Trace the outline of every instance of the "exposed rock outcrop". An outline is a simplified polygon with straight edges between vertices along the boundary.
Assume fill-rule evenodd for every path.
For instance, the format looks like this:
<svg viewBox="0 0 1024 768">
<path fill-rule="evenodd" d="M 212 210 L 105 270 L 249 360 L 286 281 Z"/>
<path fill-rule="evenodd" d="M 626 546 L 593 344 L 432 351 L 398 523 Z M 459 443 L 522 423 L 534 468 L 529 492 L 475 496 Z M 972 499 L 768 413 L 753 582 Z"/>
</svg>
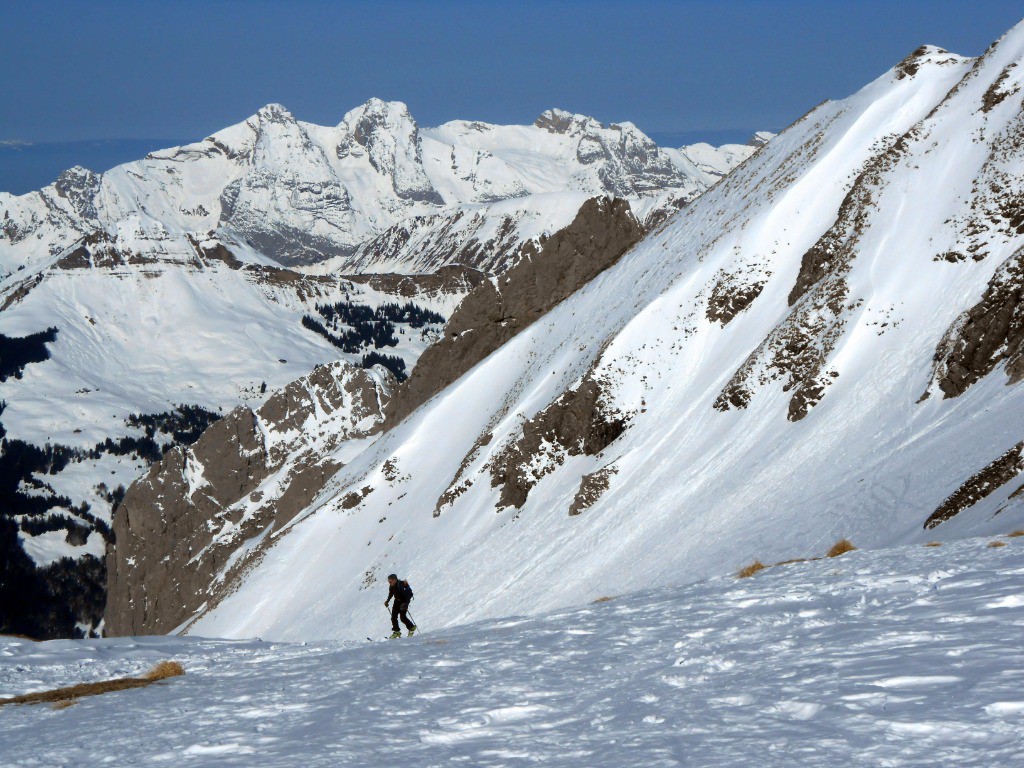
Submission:
<svg viewBox="0 0 1024 768">
<path fill-rule="evenodd" d="M 108 600 L 105 616 L 108 635 L 164 633 L 172 630 L 202 607 L 216 602 L 232 576 L 269 541 L 268 533 L 279 530 L 310 502 L 340 465 L 323 456 L 343 441 L 367 435 L 377 429 L 393 382 L 388 374 L 337 363 L 323 366 L 275 394 L 255 412 L 241 406 L 210 427 L 197 442 L 187 449 L 175 448 L 129 489 L 114 515 L 115 546 L 107 548 Z"/>
<path fill-rule="evenodd" d="M 980 301 L 957 319 L 944 336 L 935 353 L 935 371 L 933 380 L 946 398 L 957 397 L 999 365 L 1005 362 L 1009 383 L 1015 383 L 1024 378 L 1024 304 L 1021 297 L 1024 292 L 1024 247 L 1015 253 L 997 270 Z"/>
<path fill-rule="evenodd" d="M 608 489 L 611 477 L 617 473 L 617 469 L 611 464 L 597 471 L 584 475 L 581 479 L 580 485 L 568 512 L 569 516 L 577 516 L 587 509 L 594 505 L 597 501 Z"/>
<path fill-rule="evenodd" d="M 723 327 L 751 305 L 763 290 L 771 273 L 764 268 L 755 268 L 730 272 L 720 272 L 711 291 L 706 312 L 708 321 L 720 323 Z"/>
<path fill-rule="evenodd" d="M 412 298 L 416 297 L 460 294 L 467 294 L 478 286 L 487 281 L 487 276 L 481 271 L 460 265 L 450 265 L 439 268 L 436 272 L 412 275 L 389 273 L 382 273 L 350 275 L 345 278 L 351 282 L 365 284 L 374 290 L 399 296 Z"/>
<path fill-rule="evenodd" d="M 500 277 L 482 284 L 465 298 L 450 320 L 444 339 L 424 352 L 408 380 L 387 407 L 387 427 L 395 425 L 435 394 L 446 387 L 551 309 L 613 264 L 641 238 L 642 232 L 626 201 L 595 197 L 583 205 L 571 225 L 551 236 L 536 252 L 528 251 L 519 263 Z"/>
<path fill-rule="evenodd" d="M 966 510 L 1024 472 L 1024 442 L 1020 442 L 1001 456 L 968 479 L 931 514 L 924 524 L 925 529 L 930 529 Z"/>
<path fill-rule="evenodd" d="M 601 381 L 589 373 L 577 387 L 566 392 L 533 418 L 523 423 L 521 436 L 502 450 L 494 459 L 491 468 L 492 486 L 501 488 L 497 511 L 509 507 L 519 508 L 524 505 L 531 490 L 542 478 L 563 463 L 566 456 L 596 456 L 624 432 L 628 424 L 627 415 L 610 408 L 603 393 Z"/>
</svg>

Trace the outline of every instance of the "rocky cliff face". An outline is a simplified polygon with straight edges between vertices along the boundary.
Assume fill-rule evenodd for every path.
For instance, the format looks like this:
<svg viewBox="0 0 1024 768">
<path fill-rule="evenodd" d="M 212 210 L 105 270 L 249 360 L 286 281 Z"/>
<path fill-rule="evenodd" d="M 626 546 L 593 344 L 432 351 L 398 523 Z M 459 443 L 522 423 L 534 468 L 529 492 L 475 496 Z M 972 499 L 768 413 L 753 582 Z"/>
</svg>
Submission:
<svg viewBox="0 0 1024 768">
<path fill-rule="evenodd" d="M 547 312 L 613 264 L 641 238 L 641 229 L 626 201 L 596 197 L 584 204 L 571 224 L 528 252 L 516 266 L 499 277 L 485 283 L 466 296 L 450 320 L 442 340 L 425 351 L 409 379 L 392 400 L 387 410 L 387 424 L 392 427 L 431 397 L 442 390 Z"/>
<path fill-rule="evenodd" d="M 344 442 L 365 437 L 377 430 L 394 383 L 387 371 L 358 369 L 343 363 L 325 365 L 273 395 L 257 410 L 239 407 L 218 421 L 192 446 L 175 448 L 129 489 L 114 515 L 115 542 L 107 554 L 108 592 L 104 626 L 108 635 L 167 633 L 202 608 L 214 605 L 234 576 L 262 552 L 302 508 L 308 506 L 340 464 L 330 453 Z"/>
</svg>

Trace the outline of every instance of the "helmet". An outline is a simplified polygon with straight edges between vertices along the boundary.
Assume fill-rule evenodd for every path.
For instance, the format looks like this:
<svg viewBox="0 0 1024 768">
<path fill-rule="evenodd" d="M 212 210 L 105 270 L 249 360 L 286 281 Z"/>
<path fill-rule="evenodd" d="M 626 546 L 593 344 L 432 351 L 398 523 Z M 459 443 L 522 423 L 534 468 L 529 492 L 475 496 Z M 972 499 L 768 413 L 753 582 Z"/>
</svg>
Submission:
<svg viewBox="0 0 1024 768">
<path fill-rule="evenodd" d="M 389 580 L 393 579 L 397 581 L 398 580 L 398 576 L 396 574 L 392 573 L 387 576 L 388 581 Z"/>
</svg>

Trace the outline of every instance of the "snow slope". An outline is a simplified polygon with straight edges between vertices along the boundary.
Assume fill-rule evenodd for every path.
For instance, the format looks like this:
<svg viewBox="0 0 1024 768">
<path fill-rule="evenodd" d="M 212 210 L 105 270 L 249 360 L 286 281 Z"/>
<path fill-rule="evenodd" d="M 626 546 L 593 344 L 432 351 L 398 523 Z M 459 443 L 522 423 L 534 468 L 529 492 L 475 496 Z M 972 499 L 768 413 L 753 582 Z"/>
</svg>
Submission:
<svg viewBox="0 0 1024 768">
<path fill-rule="evenodd" d="M 821 550 L 842 535 L 872 547 L 1004 530 L 1024 522 L 1015 449 L 1024 432 L 1018 377 L 1001 359 L 1021 345 L 1010 326 L 990 327 L 992 360 L 979 352 L 976 330 L 988 312 L 971 310 L 1000 284 L 999 318 L 1013 314 L 1020 272 L 1012 268 L 1024 238 L 1017 221 L 1024 156 L 1022 94 L 1024 26 L 1018 26 L 977 61 L 926 46 L 853 96 L 814 109 L 599 276 L 348 463 L 302 516 L 274 535 L 275 544 L 221 604 L 199 617 L 188 631 L 202 635 L 288 639 L 363 637 L 380 621 L 372 595 L 386 574 L 397 570 L 417 584 L 430 626 L 449 626 L 477 617 L 548 610 L 611 592 L 720 574 L 756 557 L 779 560 Z M 972 501 L 932 532 L 923 525 L 944 501 L 960 492 Z M 979 374 L 957 397 L 942 389 L 951 374 L 966 369 Z M 1000 457 L 998 483 L 968 479 Z M 340 504 L 347 493 L 371 487 L 354 509 Z"/>
<path fill-rule="evenodd" d="M 728 575 L 684 587 L 664 587 L 535 617 L 510 617 L 432 632 L 428 599 L 414 601 L 414 613 L 426 630 L 417 638 L 369 644 L 326 642 L 296 644 L 159 637 L 35 643 L 0 637 L 0 697 L 146 671 L 160 659 L 181 661 L 187 674 L 147 688 L 88 698 L 57 712 L 43 705 L 0 707 L 0 766 L 178 763 L 199 766 L 438 766 L 458 762 L 475 766 L 741 766 L 905 766 L 946 765 L 1010 768 L 1024 763 L 1024 659 L 1019 640 L 1024 614 L 1024 538 L 1014 538 L 1000 549 L 975 538 L 936 548 L 912 547 L 848 554 L 836 559 L 778 567 L 741 580 Z M 379 605 L 374 636 L 383 634 L 387 617 Z"/>
</svg>

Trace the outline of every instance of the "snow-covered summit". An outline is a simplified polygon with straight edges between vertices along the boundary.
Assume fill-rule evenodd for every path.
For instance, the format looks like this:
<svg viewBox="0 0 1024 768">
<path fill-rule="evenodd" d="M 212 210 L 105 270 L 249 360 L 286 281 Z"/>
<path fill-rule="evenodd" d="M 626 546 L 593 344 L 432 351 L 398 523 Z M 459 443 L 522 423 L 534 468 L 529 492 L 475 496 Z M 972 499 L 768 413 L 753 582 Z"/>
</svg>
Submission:
<svg viewBox="0 0 1024 768">
<path fill-rule="evenodd" d="M 381 261 L 368 254 L 377 238 L 399 231 L 423 230 L 423 220 L 432 219 L 436 231 L 458 216 L 479 219 L 450 250 L 463 251 L 470 239 L 485 240 L 487 231 L 536 220 L 543 206 L 530 209 L 529 198 L 537 194 L 571 194 L 578 200 L 605 193 L 633 199 L 645 216 L 656 208 L 672 209 L 705 189 L 722 174 L 701 171 L 677 153 L 662 151 L 631 123 L 603 126 L 591 118 L 550 109 L 532 126 L 499 126 L 454 121 L 436 129 L 420 129 L 404 103 L 373 98 L 346 113 L 336 126 L 320 126 L 298 120 L 282 104 L 267 104 L 246 120 L 193 144 L 161 150 L 100 175 L 73 168 L 41 191 L 17 197 L 0 192 L 0 273 L 43 264 L 85 235 L 101 229 L 111 234 L 126 223 L 140 229 L 155 221 L 169 233 L 207 236 L 210 232 L 284 264 L 322 262 L 333 257 L 342 271 Z M 415 271 L 415 248 L 387 260 L 388 270 Z M 547 216 L 529 227 L 549 234 L 569 222 Z M 505 221 L 487 206 L 519 200 L 517 213 Z"/>
</svg>

